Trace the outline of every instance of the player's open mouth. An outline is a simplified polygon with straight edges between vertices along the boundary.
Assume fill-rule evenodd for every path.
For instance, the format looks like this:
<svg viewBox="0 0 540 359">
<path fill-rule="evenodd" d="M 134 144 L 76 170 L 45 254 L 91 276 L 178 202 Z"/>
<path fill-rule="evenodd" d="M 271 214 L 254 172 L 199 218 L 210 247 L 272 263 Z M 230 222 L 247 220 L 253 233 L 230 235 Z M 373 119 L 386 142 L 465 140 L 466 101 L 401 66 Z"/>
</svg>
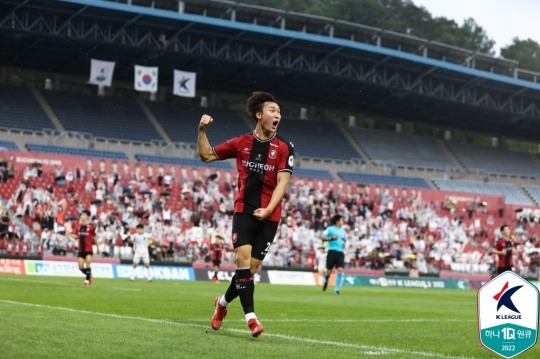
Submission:
<svg viewBox="0 0 540 359">
<path fill-rule="evenodd" d="M 277 127 L 279 123 L 279 121 L 274 121 L 273 123 L 273 127 L 277 128 Z"/>
</svg>

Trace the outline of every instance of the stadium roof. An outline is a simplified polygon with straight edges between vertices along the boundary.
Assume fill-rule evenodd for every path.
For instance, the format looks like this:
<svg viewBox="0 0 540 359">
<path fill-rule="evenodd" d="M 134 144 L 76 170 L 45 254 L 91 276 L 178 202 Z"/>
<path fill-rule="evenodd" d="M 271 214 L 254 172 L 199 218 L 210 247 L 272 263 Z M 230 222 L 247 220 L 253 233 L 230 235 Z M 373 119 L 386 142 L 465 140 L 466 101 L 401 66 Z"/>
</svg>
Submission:
<svg viewBox="0 0 540 359">
<path fill-rule="evenodd" d="M 91 58 L 116 61 L 115 80 L 132 81 L 134 64 L 160 66 L 160 85 L 171 85 L 173 68 L 197 72 L 198 88 L 204 91 L 246 93 L 259 89 L 272 91 L 281 99 L 358 113 L 373 114 L 406 121 L 425 122 L 445 126 L 479 130 L 540 141 L 540 75 L 518 70 L 516 63 L 421 39 L 343 21 L 224 1 L 131 1 L 131 6 L 124 1 L 78 0 L 0 0 L 0 21 L 0 40 L 4 46 L 0 56 L 0 65 L 70 74 L 87 75 Z"/>
</svg>

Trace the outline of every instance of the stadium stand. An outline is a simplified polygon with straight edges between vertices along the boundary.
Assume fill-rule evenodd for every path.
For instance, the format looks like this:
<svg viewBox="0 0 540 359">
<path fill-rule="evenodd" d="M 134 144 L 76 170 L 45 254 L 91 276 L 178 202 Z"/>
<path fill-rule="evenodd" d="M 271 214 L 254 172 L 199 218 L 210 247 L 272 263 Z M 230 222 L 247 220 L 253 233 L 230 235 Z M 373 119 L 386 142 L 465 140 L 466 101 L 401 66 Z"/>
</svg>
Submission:
<svg viewBox="0 0 540 359">
<path fill-rule="evenodd" d="M 97 137 L 123 139 L 138 141 L 162 140 L 160 136 L 149 120 L 145 116 L 136 100 L 132 99 L 91 96 L 59 91 L 43 91 L 44 97 L 67 131 L 87 133 Z"/>
<path fill-rule="evenodd" d="M 540 203 L 540 186 L 524 185 L 523 188 L 527 193 L 535 202 L 535 204 L 539 205 Z"/>
<path fill-rule="evenodd" d="M 406 187 L 427 188 L 431 188 L 427 182 L 423 178 L 418 178 L 395 176 L 378 175 L 370 174 L 366 174 L 346 172 L 338 172 L 338 174 L 343 180 L 347 181 L 351 181 L 359 183 L 370 183 L 382 185 L 395 186 Z"/>
<path fill-rule="evenodd" d="M 449 191 L 482 194 L 497 196 L 504 196 L 506 204 L 528 205 L 532 205 L 531 201 L 516 187 L 512 184 L 500 183 L 493 183 L 477 181 L 454 180 L 438 179 L 433 179 L 433 181 L 438 188 L 442 190 Z"/>
<path fill-rule="evenodd" d="M 535 160 L 533 156 L 529 154 L 511 151 L 500 148 L 489 147 L 452 141 L 445 142 L 449 148 L 464 166 L 470 171 L 491 174 L 501 174 L 509 176 L 527 176 L 536 177 L 540 172 L 540 163 Z"/>
<path fill-rule="evenodd" d="M 349 131 L 355 140 L 365 151 L 372 160 L 395 165 L 393 166 L 404 167 L 425 168 L 443 170 L 453 170 L 457 168 L 441 147 L 436 139 L 409 134 L 387 131 L 362 128 L 351 128 Z"/>
<path fill-rule="evenodd" d="M 5 85 L 3 83 L 0 87 L 0 127 L 33 130 L 40 131 L 44 129 L 52 129 L 54 126 L 36 100 L 29 88 L 25 87 Z"/>
<path fill-rule="evenodd" d="M 200 166 L 214 168 L 225 169 L 229 170 L 234 168 L 232 166 L 229 162 L 223 161 L 218 161 L 207 163 L 203 163 L 199 160 L 184 158 L 174 157 L 158 156 L 139 154 L 134 155 L 139 161 L 155 163 L 170 164 L 185 166 Z"/>
<path fill-rule="evenodd" d="M 12 141 L 2 140 L 0 140 L 0 151 L 1 149 L 12 150 L 18 150 L 18 147 L 16 143 Z"/>
<path fill-rule="evenodd" d="M 128 156 L 123 152 L 100 150 L 79 148 L 75 147 L 64 147 L 60 146 L 48 145 L 34 144 L 30 143 L 26 145 L 27 149 L 32 152 L 38 152 L 60 154 L 79 156 L 91 157 L 98 158 L 107 158 L 114 159 L 127 160 Z"/>
<path fill-rule="evenodd" d="M 315 179 L 322 179 L 333 180 L 334 178 L 331 173 L 327 170 L 312 169 L 296 168 L 295 167 L 293 174 L 294 177 L 305 177 Z"/>
<path fill-rule="evenodd" d="M 234 111 L 223 109 L 213 109 L 190 106 L 184 106 L 177 104 L 168 103 L 148 102 L 147 105 L 170 137 L 174 142 L 192 143 L 196 143 L 196 129 L 202 115 L 206 113 L 210 114 L 216 119 L 209 128 L 207 132 L 207 136 L 211 144 L 214 145 L 224 142 L 229 139 L 250 131 L 246 124 L 238 113 Z"/>
<path fill-rule="evenodd" d="M 299 120 L 286 118 L 281 120 L 278 132 L 286 139 L 293 142 L 295 147 L 295 155 L 306 157 L 347 161 L 353 159 L 360 161 L 361 157 L 355 149 L 343 135 L 335 123 L 326 122 Z"/>
</svg>

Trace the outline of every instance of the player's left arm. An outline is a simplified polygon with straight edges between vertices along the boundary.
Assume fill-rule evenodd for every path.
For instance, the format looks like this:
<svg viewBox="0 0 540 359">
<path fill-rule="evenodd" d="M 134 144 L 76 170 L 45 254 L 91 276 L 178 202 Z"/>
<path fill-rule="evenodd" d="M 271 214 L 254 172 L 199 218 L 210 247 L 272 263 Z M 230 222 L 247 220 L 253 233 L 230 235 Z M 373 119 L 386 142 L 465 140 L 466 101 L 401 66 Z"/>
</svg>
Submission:
<svg viewBox="0 0 540 359">
<path fill-rule="evenodd" d="M 272 196 L 266 208 L 259 208 L 254 211 L 254 215 L 257 219 L 262 221 L 272 214 L 275 209 L 279 204 L 282 200 L 289 184 L 291 176 L 291 173 L 288 171 L 282 171 L 277 173 L 277 184 L 272 194 Z"/>
</svg>

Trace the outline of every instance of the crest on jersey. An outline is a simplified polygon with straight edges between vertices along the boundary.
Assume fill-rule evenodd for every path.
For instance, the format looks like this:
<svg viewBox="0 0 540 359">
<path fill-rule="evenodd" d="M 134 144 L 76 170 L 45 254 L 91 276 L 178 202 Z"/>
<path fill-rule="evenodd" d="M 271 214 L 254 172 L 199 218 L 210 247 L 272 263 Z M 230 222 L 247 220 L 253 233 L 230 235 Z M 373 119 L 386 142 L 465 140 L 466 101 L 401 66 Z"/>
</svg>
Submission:
<svg viewBox="0 0 540 359">
<path fill-rule="evenodd" d="M 270 150 L 269 154 L 269 158 L 271 159 L 275 159 L 277 155 L 277 151 L 273 149 L 271 150 Z"/>
</svg>

